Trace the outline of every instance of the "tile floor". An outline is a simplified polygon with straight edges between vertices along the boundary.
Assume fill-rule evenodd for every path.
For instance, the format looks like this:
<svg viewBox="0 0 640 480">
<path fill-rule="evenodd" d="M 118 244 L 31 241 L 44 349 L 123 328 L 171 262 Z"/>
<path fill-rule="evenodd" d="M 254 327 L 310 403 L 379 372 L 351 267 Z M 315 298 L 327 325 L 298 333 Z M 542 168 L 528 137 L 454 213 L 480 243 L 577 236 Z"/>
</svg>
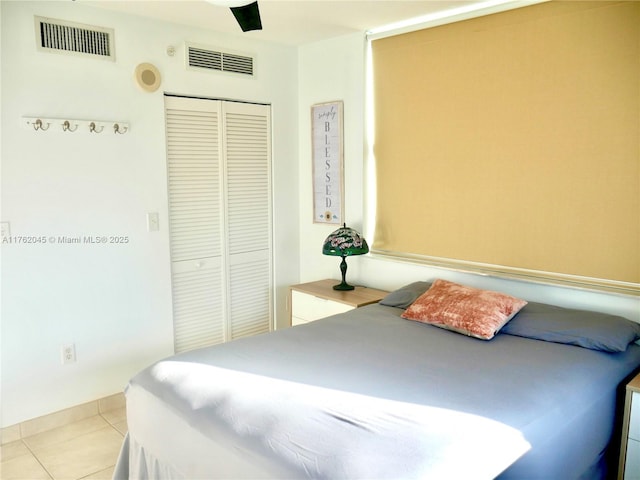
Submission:
<svg viewBox="0 0 640 480">
<path fill-rule="evenodd" d="M 1 446 L 0 480 L 40 480 L 111 479 L 118 454 L 127 428 L 125 407 L 120 407 L 60 426 L 6 443 Z"/>
</svg>

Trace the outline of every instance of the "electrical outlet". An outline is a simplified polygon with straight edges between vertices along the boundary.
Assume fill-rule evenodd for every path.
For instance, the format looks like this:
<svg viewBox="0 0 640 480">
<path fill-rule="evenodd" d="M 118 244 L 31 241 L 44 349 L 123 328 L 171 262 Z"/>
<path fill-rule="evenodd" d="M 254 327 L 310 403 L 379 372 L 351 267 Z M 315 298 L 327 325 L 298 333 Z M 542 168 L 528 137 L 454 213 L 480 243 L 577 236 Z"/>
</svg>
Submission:
<svg viewBox="0 0 640 480">
<path fill-rule="evenodd" d="M 62 346 L 62 363 L 65 364 L 76 363 L 76 353 L 74 344 L 66 344 Z"/>
</svg>

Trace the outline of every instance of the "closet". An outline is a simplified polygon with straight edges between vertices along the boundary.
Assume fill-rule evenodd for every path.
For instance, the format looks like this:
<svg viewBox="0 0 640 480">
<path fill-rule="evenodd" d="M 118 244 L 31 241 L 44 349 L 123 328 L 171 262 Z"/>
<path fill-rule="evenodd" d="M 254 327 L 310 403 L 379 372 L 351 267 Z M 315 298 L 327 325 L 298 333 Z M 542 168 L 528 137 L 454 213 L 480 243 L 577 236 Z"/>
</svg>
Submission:
<svg viewBox="0 0 640 480">
<path fill-rule="evenodd" d="M 269 106 L 228 101 L 167 96 L 165 100 L 170 243 L 171 249 L 174 334 L 176 353 L 268 331 L 272 328 L 271 199 L 271 132 Z"/>
</svg>

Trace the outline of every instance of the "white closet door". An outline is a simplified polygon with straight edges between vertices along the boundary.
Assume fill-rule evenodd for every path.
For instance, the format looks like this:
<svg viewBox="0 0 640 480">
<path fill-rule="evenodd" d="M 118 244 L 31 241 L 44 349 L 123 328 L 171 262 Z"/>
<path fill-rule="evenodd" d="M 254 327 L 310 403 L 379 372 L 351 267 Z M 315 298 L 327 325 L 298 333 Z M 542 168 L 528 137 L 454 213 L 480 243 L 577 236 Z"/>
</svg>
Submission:
<svg viewBox="0 0 640 480">
<path fill-rule="evenodd" d="M 221 190 L 221 160 L 222 152 L 220 103 L 187 98 L 165 97 L 170 225 L 175 351 L 179 352 L 225 341 L 225 297 L 223 251 L 221 239 Z"/>
<path fill-rule="evenodd" d="M 272 328 L 271 217 L 271 161 L 270 106 L 167 96 L 165 100 L 167 135 L 170 229 L 175 340 L 175 351 L 179 352 L 268 331 Z"/>
<path fill-rule="evenodd" d="M 227 224 L 227 242 L 229 286 L 229 315 L 228 338 L 232 339 L 269 331 L 271 327 L 271 242 L 270 175 L 271 165 L 270 106 L 225 102 L 223 106 L 224 130 L 224 148 Z"/>
</svg>

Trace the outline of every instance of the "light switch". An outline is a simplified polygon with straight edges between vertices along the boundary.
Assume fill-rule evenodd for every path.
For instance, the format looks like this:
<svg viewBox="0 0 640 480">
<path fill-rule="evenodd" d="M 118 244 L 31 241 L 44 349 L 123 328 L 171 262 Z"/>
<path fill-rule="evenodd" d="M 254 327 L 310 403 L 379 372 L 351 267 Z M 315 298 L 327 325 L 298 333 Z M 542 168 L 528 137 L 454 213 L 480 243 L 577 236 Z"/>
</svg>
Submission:
<svg viewBox="0 0 640 480">
<path fill-rule="evenodd" d="M 149 232 L 154 231 L 159 231 L 159 214 L 156 212 L 148 212 L 147 215 L 147 229 Z"/>
<path fill-rule="evenodd" d="M 0 238 L 10 237 L 11 236 L 10 229 L 10 223 L 8 222 L 0 222 Z"/>
</svg>

